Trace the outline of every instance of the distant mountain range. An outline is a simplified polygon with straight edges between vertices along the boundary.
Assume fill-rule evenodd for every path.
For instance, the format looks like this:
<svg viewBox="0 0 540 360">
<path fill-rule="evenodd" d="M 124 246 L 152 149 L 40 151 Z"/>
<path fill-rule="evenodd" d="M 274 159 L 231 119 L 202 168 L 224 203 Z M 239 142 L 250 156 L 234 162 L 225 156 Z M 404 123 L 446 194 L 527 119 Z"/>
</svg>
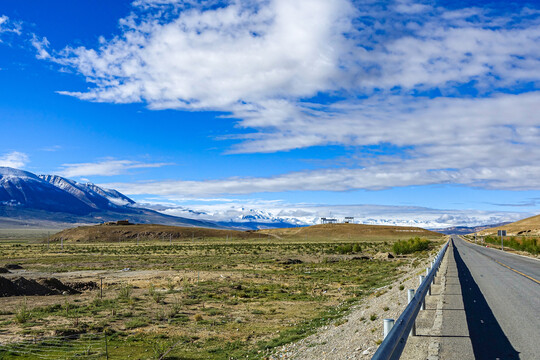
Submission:
<svg viewBox="0 0 540 360">
<path fill-rule="evenodd" d="M 509 224 L 509 222 L 502 222 L 504 223 L 493 224 L 478 226 L 466 227 L 468 226 L 461 226 L 451 227 L 443 229 L 439 229 L 433 230 L 441 233 L 451 235 L 449 234 L 463 235 L 473 233 L 477 233 L 483 230 L 503 226 L 507 224 Z"/>
<path fill-rule="evenodd" d="M 133 200 L 115 190 L 101 188 L 91 183 L 83 184 L 55 175 L 36 175 L 26 171 L 5 167 L 0 167 L 0 227 L 48 227 L 57 228 L 71 226 L 75 224 L 89 224 L 128 219 L 132 222 L 139 223 L 156 223 L 181 226 L 194 226 L 216 228 L 224 226 L 212 222 L 167 215 L 150 209 L 138 207 Z"/>
<path fill-rule="evenodd" d="M 204 209 L 198 211 L 184 207 L 175 206 L 171 207 L 152 204 L 140 204 L 115 190 L 103 188 L 90 183 L 83 184 L 55 175 L 36 175 L 30 172 L 6 167 L 0 167 L 0 227 L 9 228 L 34 227 L 45 228 L 63 228 L 83 224 L 95 224 L 109 221 L 126 220 L 135 223 L 147 224 L 151 223 L 167 225 L 247 230 L 281 228 L 316 225 L 321 222 L 319 215 L 313 212 L 299 210 L 287 211 L 267 211 L 234 206 L 210 210 Z M 505 223 L 473 227 L 460 226 L 442 229 L 436 227 L 437 223 L 429 220 L 413 218 L 398 219 L 398 218 L 363 217 L 359 223 L 371 225 L 408 226 L 425 228 L 447 234 L 464 234 L 502 225 Z"/>
</svg>

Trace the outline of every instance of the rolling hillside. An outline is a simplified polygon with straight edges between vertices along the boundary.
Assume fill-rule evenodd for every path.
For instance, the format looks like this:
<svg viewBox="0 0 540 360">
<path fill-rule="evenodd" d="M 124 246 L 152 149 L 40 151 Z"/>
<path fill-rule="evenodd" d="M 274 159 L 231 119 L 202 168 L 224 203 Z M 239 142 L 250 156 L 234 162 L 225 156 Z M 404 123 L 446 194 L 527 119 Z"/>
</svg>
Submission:
<svg viewBox="0 0 540 360">
<path fill-rule="evenodd" d="M 317 239 L 350 240 L 358 239 L 387 240 L 406 239 L 417 236 L 435 239 L 440 238 L 445 235 L 436 232 L 416 227 L 387 226 L 385 225 L 374 225 L 352 224 L 341 223 L 337 224 L 325 224 L 306 227 L 261 230 L 258 232 L 273 235 L 279 238 L 298 238 Z"/>
<path fill-rule="evenodd" d="M 508 236 L 540 236 L 540 214 L 535 216 L 531 217 L 512 223 L 501 226 L 483 230 L 478 232 L 478 235 L 482 236 L 493 235 L 497 235 L 497 230 L 506 230 Z"/>
</svg>

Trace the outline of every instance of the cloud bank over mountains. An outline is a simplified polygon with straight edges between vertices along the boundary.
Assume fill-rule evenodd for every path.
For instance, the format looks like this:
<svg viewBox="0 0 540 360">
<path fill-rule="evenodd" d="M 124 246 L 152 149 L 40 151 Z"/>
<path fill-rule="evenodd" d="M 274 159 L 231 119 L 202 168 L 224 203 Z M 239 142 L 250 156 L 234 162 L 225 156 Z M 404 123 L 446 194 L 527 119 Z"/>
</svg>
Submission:
<svg viewBox="0 0 540 360">
<path fill-rule="evenodd" d="M 340 221 L 349 216 L 353 216 L 356 223 L 379 225 L 408 226 L 415 226 L 434 229 L 440 229 L 457 226 L 474 226 L 521 220 L 525 215 L 520 213 L 488 211 L 465 211 L 437 209 L 413 206 L 352 205 L 296 204 L 272 201 L 252 201 L 248 203 L 222 204 L 203 204 L 186 206 L 158 205 L 156 208 L 163 213 L 170 215 L 205 220 L 240 223 L 252 221 L 256 221 L 262 224 L 280 221 L 301 226 L 319 224 L 321 217 L 336 218 Z"/>
</svg>

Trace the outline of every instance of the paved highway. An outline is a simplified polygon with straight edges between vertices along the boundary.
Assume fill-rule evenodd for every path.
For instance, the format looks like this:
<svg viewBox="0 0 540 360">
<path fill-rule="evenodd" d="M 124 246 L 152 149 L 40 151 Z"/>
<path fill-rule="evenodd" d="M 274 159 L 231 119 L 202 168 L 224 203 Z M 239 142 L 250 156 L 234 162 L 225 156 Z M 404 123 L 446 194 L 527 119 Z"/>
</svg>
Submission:
<svg viewBox="0 0 540 360">
<path fill-rule="evenodd" d="M 456 262 L 468 329 L 475 359 L 540 359 L 540 261 L 502 252 L 472 244 L 453 236 L 454 246 L 451 250 Z"/>
</svg>

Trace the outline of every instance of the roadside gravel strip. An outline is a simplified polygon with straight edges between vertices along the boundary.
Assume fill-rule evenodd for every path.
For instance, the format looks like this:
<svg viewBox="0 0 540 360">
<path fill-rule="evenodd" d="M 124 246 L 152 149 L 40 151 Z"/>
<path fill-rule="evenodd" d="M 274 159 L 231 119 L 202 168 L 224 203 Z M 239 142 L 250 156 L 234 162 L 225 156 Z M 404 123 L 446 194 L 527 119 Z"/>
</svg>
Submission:
<svg viewBox="0 0 540 360">
<path fill-rule="evenodd" d="M 295 359 L 299 360 L 312 359 L 330 360 L 357 359 L 371 359 L 383 337 L 383 318 L 390 318 L 397 319 L 407 305 L 407 289 L 415 289 L 419 286 L 418 275 L 424 273 L 432 257 L 421 262 L 418 267 L 409 269 L 405 275 L 391 284 L 376 290 L 354 307 L 350 314 L 343 319 L 337 321 L 335 325 L 329 325 L 321 328 L 319 332 L 295 343 L 289 344 L 279 348 L 277 352 L 268 358 L 272 359 Z M 407 359 L 426 359 L 428 353 L 437 353 L 437 344 L 430 344 L 426 346 L 412 349 L 408 355 Z M 419 325 L 418 331 L 423 331 L 421 326 L 428 326 L 430 330 L 434 323 L 435 311 L 420 311 L 425 318 Z M 440 297 L 434 296 L 428 298 L 427 309 L 435 309 Z M 439 291 L 436 284 L 433 288 L 433 295 Z M 376 320 L 372 321 L 372 315 L 376 315 Z M 436 282 L 440 285 L 440 278 Z M 403 290 L 398 289 L 403 285 Z"/>
</svg>

